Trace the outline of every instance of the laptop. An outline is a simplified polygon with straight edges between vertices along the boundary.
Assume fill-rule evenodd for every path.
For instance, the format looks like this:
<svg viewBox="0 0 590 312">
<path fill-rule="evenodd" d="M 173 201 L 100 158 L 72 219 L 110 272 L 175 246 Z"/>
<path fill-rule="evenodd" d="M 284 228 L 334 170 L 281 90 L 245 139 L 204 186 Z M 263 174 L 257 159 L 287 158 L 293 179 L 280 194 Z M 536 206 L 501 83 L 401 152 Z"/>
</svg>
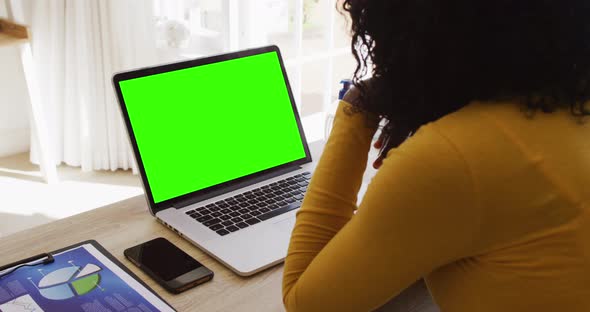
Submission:
<svg viewBox="0 0 590 312">
<path fill-rule="evenodd" d="M 285 259 L 296 212 L 300 206 L 314 166 L 279 50 L 276 45 L 120 73 L 112 78 L 142 180 L 150 213 L 160 222 L 240 275 L 247 276 L 279 263 Z"/>
</svg>

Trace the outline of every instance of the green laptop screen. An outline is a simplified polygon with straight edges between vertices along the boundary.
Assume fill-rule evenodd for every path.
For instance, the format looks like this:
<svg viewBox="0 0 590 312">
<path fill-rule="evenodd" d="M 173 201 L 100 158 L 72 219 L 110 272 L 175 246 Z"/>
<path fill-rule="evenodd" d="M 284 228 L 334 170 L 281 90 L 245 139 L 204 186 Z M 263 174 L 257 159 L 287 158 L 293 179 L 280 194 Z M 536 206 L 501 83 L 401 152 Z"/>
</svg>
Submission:
<svg viewBox="0 0 590 312">
<path fill-rule="evenodd" d="M 185 69 L 121 81 L 119 84 L 154 201 L 157 203 L 306 157 L 277 52 L 269 52 Z"/>
</svg>

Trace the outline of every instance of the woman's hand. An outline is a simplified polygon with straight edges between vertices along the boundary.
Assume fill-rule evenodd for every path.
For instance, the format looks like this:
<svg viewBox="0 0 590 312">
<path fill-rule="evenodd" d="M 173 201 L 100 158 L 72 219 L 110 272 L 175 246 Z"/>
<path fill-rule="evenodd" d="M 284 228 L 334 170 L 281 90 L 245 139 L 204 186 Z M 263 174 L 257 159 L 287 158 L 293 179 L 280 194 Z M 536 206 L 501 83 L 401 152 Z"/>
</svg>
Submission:
<svg viewBox="0 0 590 312">
<path fill-rule="evenodd" d="M 373 147 L 380 150 L 382 148 L 384 139 L 384 135 L 382 132 L 379 137 L 375 142 L 373 145 Z M 380 168 L 385 157 L 385 155 L 379 154 L 378 158 L 373 162 L 373 168 L 378 169 Z"/>
<path fill-rule="evenodd" d="M 360 101 L 360 91 L 357 87 L 353 86 L 348 91 L 345 95 L 343 99 L 344 101 L 349 103 L 353 105 L 357 105 Z M 379 138 L 372 146 L 377 149 L 381 149 L 384 139 L 385 139 L 382 133 Z M 384 155 L 381 155 L 374 161 L 373 166 L 376 170 L 382 165 L 383 158 L 384 160 Z M 371 79 L 364 80 L 363 82 L 367 87 L 370 87 L 372 77 Z M 381 120 L 375 116 L 373 118 L 377 124 Z"/>
</svg>

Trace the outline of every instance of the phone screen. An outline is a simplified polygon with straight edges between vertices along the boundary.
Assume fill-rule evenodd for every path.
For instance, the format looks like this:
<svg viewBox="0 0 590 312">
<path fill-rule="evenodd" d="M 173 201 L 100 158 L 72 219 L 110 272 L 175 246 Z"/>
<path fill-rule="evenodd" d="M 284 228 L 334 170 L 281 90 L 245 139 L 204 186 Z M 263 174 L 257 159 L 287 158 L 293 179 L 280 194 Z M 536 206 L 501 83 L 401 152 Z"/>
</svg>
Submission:
<svg viewBox="0 0 590 312">
<path fill-rule="evenodd" d="M 142 267 L 146 268 L 165 281 L 170 281 L 184 274 L 204 266 L 189 255 L 168 241 L 162 238 L 158 238 L 128 250 L 129 256 L 139 263 Z"/>
</svg>

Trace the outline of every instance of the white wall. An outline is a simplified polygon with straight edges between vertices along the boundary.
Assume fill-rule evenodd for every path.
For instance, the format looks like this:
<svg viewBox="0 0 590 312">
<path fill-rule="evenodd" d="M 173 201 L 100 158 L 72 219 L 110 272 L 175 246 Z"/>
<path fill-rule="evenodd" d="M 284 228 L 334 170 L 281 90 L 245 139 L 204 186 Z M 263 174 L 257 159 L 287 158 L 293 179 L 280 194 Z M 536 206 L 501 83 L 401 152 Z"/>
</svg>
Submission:
<svg viewBox="0 0 590 312">
<path fill-rule="evenodd" d="M 18 48 L 14 47 L 2 47 L 0 50 L 0 157 L 27 151 L 29 150 L 30 140 L 29 115 L 29 106 L 27 89 L 19 54 Z M 6 16 L 4 0 L 0 0 L 0 16 L 4 17 Z M 13 3 L 13 10 L 16 14 L 20 13 Z"/>
</svg>

